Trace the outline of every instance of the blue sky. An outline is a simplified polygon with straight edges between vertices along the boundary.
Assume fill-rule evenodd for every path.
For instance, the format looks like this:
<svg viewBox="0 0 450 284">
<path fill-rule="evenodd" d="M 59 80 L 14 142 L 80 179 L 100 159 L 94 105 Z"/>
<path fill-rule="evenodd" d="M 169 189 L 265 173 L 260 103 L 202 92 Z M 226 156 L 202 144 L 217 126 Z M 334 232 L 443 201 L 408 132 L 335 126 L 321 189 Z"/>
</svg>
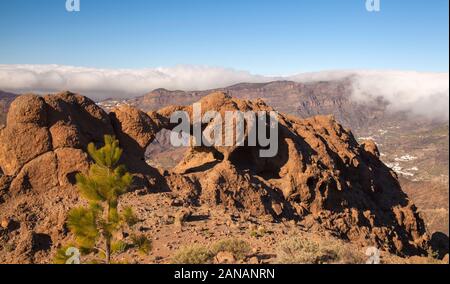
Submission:
<svg viewBox="0 0 450 284">
<path fill-rule="evenodd" d="M 148 68 L 179 65 L 201 65 L 227 67 L 267 75 L 281 75 L 312 71 L 344 69 L 387 69 L 448 72 L 449 50 L 449 0 L 381 0 L 381 13 L 368 13 L 365 8 L 365 0 L 130 0 L 81 0 L 81 13 L 68 13 L 65 9 L 65 0 L 1 0 L 0 5 L 0 64 L 54 64 L 109 68 Z"/>
</svg>

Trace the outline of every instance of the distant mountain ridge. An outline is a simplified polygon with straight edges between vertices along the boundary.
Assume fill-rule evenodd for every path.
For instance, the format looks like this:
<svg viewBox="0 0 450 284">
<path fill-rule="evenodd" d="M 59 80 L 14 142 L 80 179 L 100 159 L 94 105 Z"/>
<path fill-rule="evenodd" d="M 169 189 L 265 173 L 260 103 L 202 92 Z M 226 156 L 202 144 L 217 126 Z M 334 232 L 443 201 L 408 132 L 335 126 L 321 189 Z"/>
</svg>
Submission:
<svg viewBox="0 0 450 284">
<path fill-rule="evenodd" d="M 147 111 L 155 110 L 171 104 L 188 105 L 213 92 L 225 92 L 234 97 L 246 99 L 253 99 L 262 98 L 269 104 L 279 111 L 296 115 L 302 118 L 310 117 L 319 114 L 333 114 L 336 119 L 348 127 L 353 129 L 365 127 L 369 120 L 377 119 L 383 116 L 387 104 L 381 98 L 368 103 L 358 103 L 353 100 L 351 96 L 352 92 L 352 86 L 349 79 L 344 80 L 319 82 L 311 83 L 299 83 L 291 81 L 277 81 L 266 83 L 242 83 L 223 88 L 201 91 L 181 91 L 179 90 L 171 91 L 164 89 L 157 89 L 145 95 L 131 99 L 125 101 L 129 104 L 135 106 Z"/>
</svg>

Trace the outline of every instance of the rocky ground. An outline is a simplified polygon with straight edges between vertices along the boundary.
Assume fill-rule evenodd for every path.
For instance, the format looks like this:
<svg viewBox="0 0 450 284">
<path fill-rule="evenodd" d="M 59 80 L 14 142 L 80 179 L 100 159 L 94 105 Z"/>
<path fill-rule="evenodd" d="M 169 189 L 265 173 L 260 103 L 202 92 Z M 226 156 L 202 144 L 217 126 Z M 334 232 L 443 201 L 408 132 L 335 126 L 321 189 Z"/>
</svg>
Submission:
<svg viewBox="0 0 450 284">
<path fill-rule="evenodd" d="M 129 263 L 175 263 L 177 255 L 186 250 L 193 249 L 193 254 L 202 248 L 214 247 L 214 245 L 223 241 L 242 241 L 249 245 L 245 251 L 245 257 L 239 258 L 230 253 L 213 256 L 209 261 L 213 263 L 247 263 L 251 264 L 264 263 L 283 263 L 283 243 L 299 237 L 309 239 L 319 244 L 323 244 L 340 255 L 334 259 L 323 260 L 324 263 L 365 263 L 368 259 L 366 253 L 367 247 L 354 245 L 348 242 L 343 242 L 329 232 L 320 228 L 311 221 L 311 227 L 292 221 L 278 222 L 267 216 L 260 218 L 252 217 L 248 214 L 238 214 L 207 206 L 185 208 L 178 203 L 176 197 L 169 193 L 165 194 L 150 194 L 134 193 L 125 198 L 128 205 L 132 205 L 138 208 L 139 219 L 144 220 L 133 227 L 134 233 L 143 233 L 153 241 L 153 247 L 149 254 L 144 254 L 137 251 L 123 253 L 117 256 L 117 261 Z M 426 264 L 435 263 L 446 263 L 447 260 L 441 261 L 428 257 L 399 257 L 386 252 L 382 252 L 381 263 L 393 264 L 404 263 Z M 307 250 L 298 252 L 297 256 L 292 256 L 292 261 L 295 261 L 295 257 L 302 259 L 303 255 L 311 253 Z M 180 223 L 178 222 L 179 216 L 184 214 L 189 211 L 189 215 Z M 125 232 L 125 237 L 133 232 Z M 322 256 L 317 251 L 317 256 Z"/>
</svg>

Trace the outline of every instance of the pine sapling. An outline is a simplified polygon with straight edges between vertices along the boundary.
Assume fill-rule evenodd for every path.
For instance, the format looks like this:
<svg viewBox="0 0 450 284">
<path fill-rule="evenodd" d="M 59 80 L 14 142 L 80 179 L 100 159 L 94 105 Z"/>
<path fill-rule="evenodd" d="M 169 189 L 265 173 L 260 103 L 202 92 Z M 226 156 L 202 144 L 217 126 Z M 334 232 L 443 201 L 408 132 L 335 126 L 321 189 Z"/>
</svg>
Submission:
<svg viewBox="0 0 450 284">
<path fill-rule="evenodd" d="M 132 177 L 123 165 L 117 165 L 123 152 L 119 147 L 119 143 L 113 136 L 104 136 L 105 145 L 98 150 L 93 143 L 89 144 L 87 151 L 95 163 L 91 165 L 87 175 L 79 174 L 76 177 L 76 184 L 82 196 L 89 202 L 89 206 L 76 208 L 69 212 L 68 223 L 68 227 L 75 236 L 80 250 L 85 253 L 94 252 L 104 254 L 106 264 L 111 263 L 113 236 L 125 224 L 137 222 L 133 214 L 131 208 L 127 208 L 120 213 L 118 209 L 119 201 L 119 197 L 127 192 L 132 182 Z"/>
</svg>

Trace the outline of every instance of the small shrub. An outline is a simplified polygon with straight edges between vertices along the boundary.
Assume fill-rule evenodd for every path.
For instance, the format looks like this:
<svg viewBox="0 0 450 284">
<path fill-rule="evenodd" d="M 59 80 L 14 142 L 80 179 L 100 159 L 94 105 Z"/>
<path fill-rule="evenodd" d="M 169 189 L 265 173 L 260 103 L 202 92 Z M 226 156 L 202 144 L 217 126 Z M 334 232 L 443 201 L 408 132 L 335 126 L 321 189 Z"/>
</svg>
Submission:
<svg viewBox="0 0 450 284">
<path fill-rule="evenodd" d="M 364 258 L 358 253 L 342 243 L 335 240 L 322 239 L 316 240 L 303 236 L 293 236 L 281 242 L 278 247 L 277 252 L 277 262 L 285 264 L 313 264 L 336 263 L 346 263 L 350 264 L 357 263 L 364 263 Z"/>
<path fill-rule="evenodd" d="M 246 241 L 234 239 L 228 239 L 230 240 L 226 240 L 220 241 L 213 245 L 212 250 L 211 250 L 214 255 L 216 255 L 220 252 L 227 252 L 232 253 L 234 257 L 238 260 L 242 260 L 251 252 L 251 248 L 250 246 Z"/>
<path fill-rule="evenodd" d="M 208 264 L 212 262 L 214 255 L 209 249 L 203 246 L 197 245 L 192 245 L 194 246 L 185 247 L 179 250 L 172 259 L 172 264 Z"/>
<path fill-rule="evenodd" d="M 261 226 L 256 229 L 251 230 L 250 232 L 250 236 L 255 238 L 259 238 L 263 237 L 268 233 L 266 229 L 262 226 Z"/>
<path fill-rule="evenodd" d="M 126 207 L 123 211 L 122 215 L 124 220 L 129 227 L 133 226 L 139 222 L 140 221 L 134 213 L 131 207 Z"/>
<path fill-rule="evenodd" d="M 116 241 L 118 242 L 113 242 L 111 245 L 111 252 L 114 254 L 119 254 L 125 252 L 129 249 L 129 245 L 126 243 L 122 241 Z"/>
<path fill-rule="evenodd" d="M 149 254 L 152 249 L 152 241 L 145 236 L 143 235 L 132 235 L 131 238 L 134 248 L 135 246 L 141 253 L 145 254 Z"/>
</svg>

